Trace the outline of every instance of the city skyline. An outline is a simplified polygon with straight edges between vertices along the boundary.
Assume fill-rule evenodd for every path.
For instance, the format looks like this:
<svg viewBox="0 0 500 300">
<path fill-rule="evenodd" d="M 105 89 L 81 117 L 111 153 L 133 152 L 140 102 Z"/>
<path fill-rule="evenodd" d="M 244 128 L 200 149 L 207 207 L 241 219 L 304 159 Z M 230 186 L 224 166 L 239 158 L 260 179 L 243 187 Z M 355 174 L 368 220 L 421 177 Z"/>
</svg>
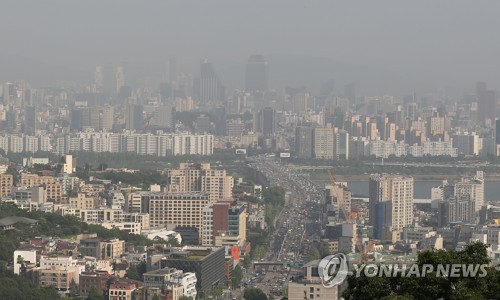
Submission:
<svg viewBox="0 0 500 300">
<path fill-rule="evenodd" d="M 287 2 L 286 9 L 281 9 L 279 4 L 271 4 L 261 11 L 259 5 L 239 4 L 217 1 L 211 4 L 200 3 L 200 12 L 189 10 L 193 17 L 176 19 L 172 14 L 178 9 L 185 11 L 190 5 L 181 2 L 161 3 L 156 2 L 144 6 L 125 1 L 102 4 L 99 10 L 90 10 L 91 5 L 74 4 L 70 6 L 60 1 L 54 1 L 54 6 L 67 13 L 57 15 L 45 5 L 32 2 L 33 9 L 25 11 L 25 17 L 39 23 L 41 35 L 35 36 L 31 28 L 13 14 L 8 14 L 1 20 L 5 38 L 0 57 L 2 63 L 11 74 L 19 74 L 14 78 L 7 78 L 8 72 L 0 74 L 2 80 L 38 77 L 36 70 L 52 71 L 50 76 L 56 75 L 60 82 L 66 80 L 67 74 L 77 75 L 71 81 L 78 79 L 90 80 L 92 69 L 97 65 L 119 64 L 126 61 L 143 69 L 149 65 L 158 71 L 158 77 L 165 73 L 165 65 L 175 55 L 177 74 L 185 73 L 196 74 L 199 59 L 208 58 L 217 66 L 222 80 L 228 88 L 244 87 L 244 63 L 251 54 L 260 53 L 266 56 L 270 64 L 270 79 L 273 86 L 296 85 L 301 81 L 314 90 L 319 89 L 320 84 L 332 78 L 341 85 L 356 81 L 359 90 L 366 93 L 396 90 L 400 93 L 416 90 L 421 93 L 440 88 L 460 93 L 472 90 L 472 81 L 485 80 L 498 89 L 498 64 L 495 60 L 499 45 L 493 40 L 495 24 L 494 12 L 499 4 L 492 2 L 455 1 L 451 4 L 422 1 L 404 4 L 396 1 L 385 1 L 360 5 L 344 1 L 332 3 L 312 3 L 304 4 L 300 1 Z M 303 71 L 306 66 L 310 75 L 304 78 L 297 69 L 286 68 L 286 63 L 295 60 Z M 15 2 L 4 3 L 4 11 L 22 11 L 20 4 Z M 193 18 L 207 25 L 203 34 L 188 22 Z M 46 42 L 34 47 L 25 47 L 25 41 L 38 41 L 41 37 Z M 35 72 L 29 73 L 23 68 L 27 63 L 35 66 Z M 107 21 L 116 9 L 117 23 Z M 481 45 L 481 55 L 477 54 L 470 60 L 469 55 L 479 51 L 476 45 Z M 93 16 L 90 26 L 85 20 L 88 14 Z M 221 16 L 217 21 L 209 21 L 209 16 Z M 145 22 L 127 22 L 138 17 Z M 310 21 L 294 24 L 293 19 Z M 66 22 L 64 30 L 59 27 L 60 22 Z M 246 11 L 243 17 L 235 11 Z M 181 38 L 184 43 L 174 43 Z M 257 16 L 260 23 L 253 23 Z M 161 11 L 167 15 L 158 16 Z M 321 68 L 326 63 L 330 67 Z M 469 42 L 461 43 L 464 38 Z"/>
</svg>

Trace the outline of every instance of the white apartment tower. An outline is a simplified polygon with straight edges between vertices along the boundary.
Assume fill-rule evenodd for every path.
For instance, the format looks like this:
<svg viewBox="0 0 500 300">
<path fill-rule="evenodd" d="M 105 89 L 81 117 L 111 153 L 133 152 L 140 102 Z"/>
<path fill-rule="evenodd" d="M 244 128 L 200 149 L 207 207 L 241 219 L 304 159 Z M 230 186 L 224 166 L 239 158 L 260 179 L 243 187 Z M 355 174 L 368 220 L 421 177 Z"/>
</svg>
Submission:
<svg viewBox="0 0 500 300">
<path fill-rule="evenodd" d="M 376 238 L 388 239 L 392 239 L 397 232 L 401 232 L 404 227 L 413 223 L 413 187 L 414 181 L 412 177 L 400 175 L 378 174 L 370 176 L 369 187 L 369 224 L 374 227 L 374 234 Z"/>
<path fill-rule="evenodd" d="M 189 163 L 181 163 L 178 169 L 168 170 L 169 182 L 166 189 L 171 192 L 195 192 L 193 191 L 208 192 L 210 195 L 210 202 L 214 202 L 232 199 L 232 191 L 234 184 L 233 177 L 226 174 L 226 170 L 212 169 L 208 163 L 198 164 L 200 165 Z"/>
<path fill-rule="evenodd" d="M 475 211 L 478 212 L 481 208 L 484 203 L 484 173 L 481 171 L 477 171 L 475 176 L 471 178 L 462 178 L 460 182 L 456 183 L 454 187 L 454 194 L 457 199 L 465 195 L 469 195 L 470 199 L 474 201 L 475 205 Z"/>
</svg>

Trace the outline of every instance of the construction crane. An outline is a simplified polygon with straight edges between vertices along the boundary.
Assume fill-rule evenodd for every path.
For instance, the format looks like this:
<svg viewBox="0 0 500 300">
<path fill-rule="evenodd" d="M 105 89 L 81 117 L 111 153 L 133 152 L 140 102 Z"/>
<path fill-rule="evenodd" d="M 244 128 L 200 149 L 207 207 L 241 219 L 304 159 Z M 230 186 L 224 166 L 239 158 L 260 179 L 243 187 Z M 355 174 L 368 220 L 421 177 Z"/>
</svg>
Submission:
<svg viewBox="0 0 500 300">
<path fill-rule="evenodd" d="M 337 203 L 339 207 L 342 211 L 347 224 L 351 225 L 352 227 L 354 241 L 357 248 L 361 255 L 361 260 L 364 264 L 367 260 L 367 255 L 369 251 L 373 251 L 373 243 L 369 242 L 367 247 L 364 249 L 360 239 L 359 239 L 357 235 L 357 230 L 355 230 L 352 220 L 351 211 L 347 207 L 343 197 L 342 192 L 339 187 L 335 180 L 333 175 L 333 171 L 329 168 L 328 173 L 329 179 L 333 189 L 333 196 L 337 199 Z"/>
</svg>

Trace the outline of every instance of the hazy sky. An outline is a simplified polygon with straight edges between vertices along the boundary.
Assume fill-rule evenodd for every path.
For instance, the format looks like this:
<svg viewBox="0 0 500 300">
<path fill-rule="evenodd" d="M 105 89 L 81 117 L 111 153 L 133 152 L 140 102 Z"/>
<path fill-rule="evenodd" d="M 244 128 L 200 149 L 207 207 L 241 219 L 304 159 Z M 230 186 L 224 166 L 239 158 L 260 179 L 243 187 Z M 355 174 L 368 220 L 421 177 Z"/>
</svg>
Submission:
<svg viewBox="0 0 500 300">
<path fill-rule="evenodd" d="M 194 66 L 205 56 L 218 65 L 241 63 L 252 53 L 279 53 L 326 57 L 343 63 L 380 68 L 396 72 L 417 72 L 443 78 L 444 83 L 454 82 L 458 85 L 485 79 L 493 86 L 498 86 L 500 79 L 500 17 L 500 1 L 462 0 L 438 1 L 425 0 L 413 1 L 389 0 L 367 1 L 260 1 L 223 1 L 219 0 L 179 1 L 127 1 L 121 0 L 41 1 L 3 0 L 0 12 L 0 53 L 15 54 L 43 62 L 82 69 L 92 69 L 96 64 L 115 63 L 125 60 L 132 62 L 164 61 L 169 54 L 175 54 L 179 60 L 179 68 Z"/>
</svg>

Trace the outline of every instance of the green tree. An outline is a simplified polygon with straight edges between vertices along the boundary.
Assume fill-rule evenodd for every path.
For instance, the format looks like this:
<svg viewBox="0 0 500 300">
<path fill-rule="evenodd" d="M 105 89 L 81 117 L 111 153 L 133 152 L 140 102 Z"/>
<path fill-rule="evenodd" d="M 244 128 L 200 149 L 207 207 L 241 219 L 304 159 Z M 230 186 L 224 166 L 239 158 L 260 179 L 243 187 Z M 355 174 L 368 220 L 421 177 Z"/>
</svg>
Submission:
<svg viewBox="0 0 500 300">
<path fill-rule="evenodd" d="M 86 300 L 104 300 L 104 296 L 100 294 L 96 287 L 94 286 L 92 286 L 89 291 L 88 296 L 87 295 Z"/>
<path fill-rule="evenodd" d="M 268 300 L 268 298 L 265 293 L 261 290 L 257 288 L 246 288 L 244 291 L 244 298 L 247 300 Z"/>
<path fill-rule="evenodd" d="M 314 247 L 314 248 L 311 249 L 310 254 L 310 260 L 316 260 L 321 259 L 321 255 L 318 249 Z"/>
<path fill-rule="evenodd" d="M 243 273 L 242 269 L 238 264 L 234 269 L 232 273 L 231 281 L 232 287 L 233 289 L 237 288 L 240 284 L 243 277 Z"/>
<path fill-rule="evenodd" d="M 493 268 L 487 268 L 485 276 L 437 276 L 436 271 L 430 272 L 423 277 L 414 276 L 406 277 L 366 277 L 363 272 L 359 277 L 352 276 L 348 277 L 348 288 L 343 292 L 344 299 L 428 299 L 430 294 L 434 298 L 446 299 L 497 299 L 500 291 L 500 278 L 499 271 Z M 424 264 L 433 266 L 437 271 L 438 264 L 448 265 L 449 264 L 470 265 L 479 269 L 478 275 L 482 273 L 479 265 L 488 265 L 490 260 L 487 254 L 487 246 L 478 242 L 467 245 L 462 251 L 451 251 L 441 250 L 420 252 L 416 263 L 422 268 Z"/>
<path fill-rule="evenodd" d="M 141 280 L 138 270 L 137 265 L 133 264 L 132 263 L 129 267 L 129 269 L 127 271 L 126 277 L 129 279 L 137 280 Z"/>
<path fill-rule="evenodd" d="M 249 256 L 248 254 L 243 257 L 242 262 L 243 267 L 247 269 L 248 268 L 251 266 L 251 259 L 250 254 Z"/>
<path fill-rule="evenodd" d="M 19 181 L 19 173 L 13 165 L 9 166 L 6 172 L 6 174 L 9 174 L 13 176 L 13 185 L 17 185 Z"/>
<path fill-rule="evenodd" d="M 176 237 L 172 235 L 170 237 L 169 235 L 167 242 L 170 246 L 175 247 L 179 247 L 180 245 L 180 244 Z"/>
<path fill-rule="evenodd" d="M 143 261 L 137 264 L 130 264 L 129 268 L 127 272 L 127 278 L 139 281 L 142 281 L 143 279 L 143 275 L 146 271 L 146 263 Z"/>
<path fill-rule="evenodd" d="M 260 245 L 259 245 L 254 249 L 253 256 L 256 259 L 261 259 L 265 256 L 266 252 L 266 248 L 264 246 Z"/>
</svg>

